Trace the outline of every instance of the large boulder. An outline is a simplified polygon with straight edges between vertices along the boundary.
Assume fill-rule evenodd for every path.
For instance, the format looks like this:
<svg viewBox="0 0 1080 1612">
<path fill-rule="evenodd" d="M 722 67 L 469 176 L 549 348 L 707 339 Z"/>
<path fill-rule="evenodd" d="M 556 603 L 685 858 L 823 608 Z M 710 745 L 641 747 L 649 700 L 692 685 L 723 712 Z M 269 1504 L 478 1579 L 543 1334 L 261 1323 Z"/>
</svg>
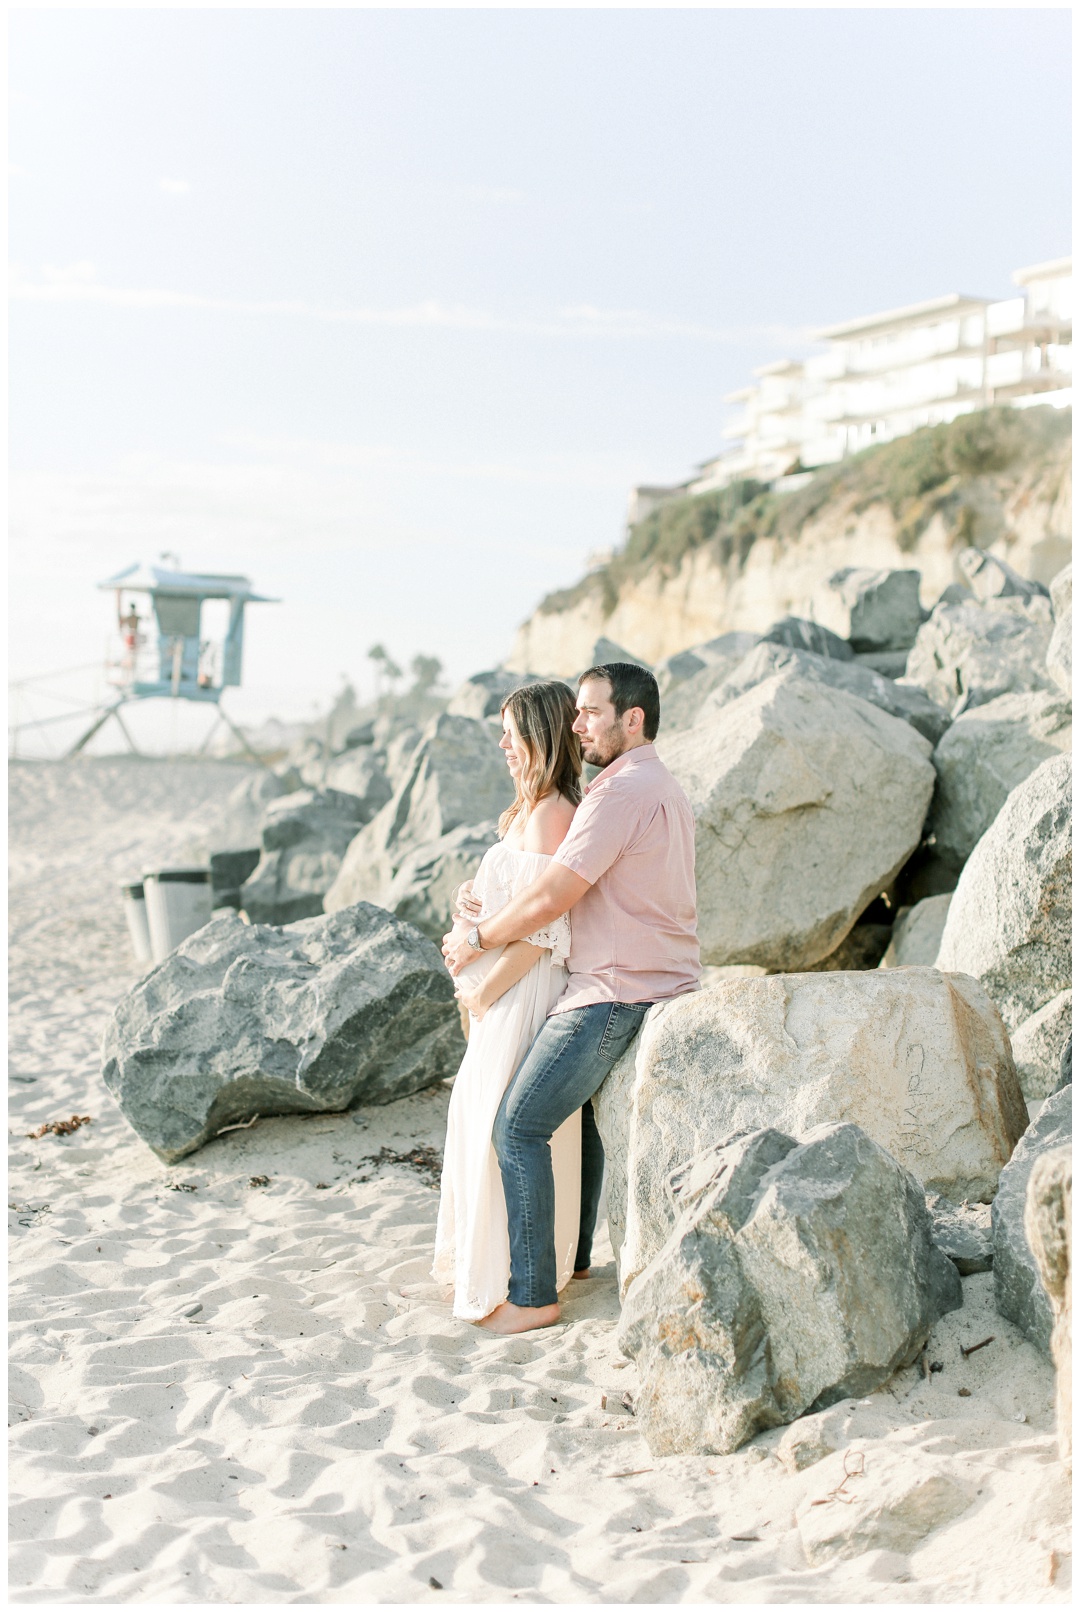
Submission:
<svg viewBox="0 0 1080 1612">
<path fill-rule="evenodd" d="M 839 661 L 814 653 L 770 643 L 761 643 L 751 650 L 745 657 L 715 688 L 703 705 L 701 716 L 709 716 L 770 677 L 787 670 L 819 685 L 841 689 L 908 723 L 933 744 L 937 743 L 950 724 L 949 713 L 933 702 L 922 689 L 898 683 L 855 661 Z"/>
<path fill-rule="evenodd" d="M 1008 1165 L 1003 1169 L 992 1209 L 994 1292 L 996 1308 L 1048 1356 L 1050 1351 L 1054 1312 L 1040 1277 L 1025 1228 L 1025 1214 L 1029 1182 L 1037 1160 L 1061 1148 L 1071 1148 L 1072 1092 L 1071 1084 L 1047 1099 L 1037 1118 L 1022 1136 Z"/>
<path fill-rule="evenodd" d="M 933 966 L 936 960 L 952 896 L 947 893 L 925 898 L 909 908 L 903 908 L 898 912 L 888 947 L 879 966 L 885 968 L 892 967 Z"/>
<path fill-rule="evenodd" d="M 1038 1157 L 1029 1177 L 1025 1211 L 1025 1229 L 1040 1280 L 1049 1303 L 1053 1320 L 1050 1349 L 1056 1372 L 1056 1417 L 1059 1453 L 1063 1461 L 1071 1466 L 1072 1432 L 1071 1399 L 1072 1356 L 1071 1339 L 1071 1262 L 1072 1198 L 1071 1147 L 1060 1147 Z"/>
<path fill-rule="evenodd" d="M 1054 626 L 1047 652 L 1046 664 L 1048 673 L 1059 687 L 1071 696 L 1071 563 L 1053 579 L 1050 589 L 1051 601 L 1054 618 Z"/>
<path fill-rule="evenodd" d="M 954 711 L 961 700 L 966 707 L 987 703 L 1001 695 L 1056 687 L 1046 669 L 1046 656 L 1052 630 L 1049 600 L 1039 596 L 1028 599 L 1008 595 L 981 603 L 971 600 L 937 605 L 919 632 L 908 659 L 906 676 L 901 683 L 920 685 L 937 704 Z"/>
<path fill-rule="evenodd" d="M 970 856 L 953 895 L 937 961 L 938 968 L 967 973 L 979 979 L 1000 1010 L 1010 1033 L 1071 983 L 1071 758 L 1064 754 L 1042 762 L 1011 794 Z"/>
<path fill-rule="evenodd" d="M 982 603 L 994 598 L 1013 597 L 1027 599 L 1047 596 L 1047 589 L 1043 584 L 1025 578 L 1004 560 L 978 548 L 970 547 L 958 553 L 956 563 L 974 597 Z"/>
<path fill-rule="evenodd" d="M 698 932 L 703 962 L 718 965 L 753 963 L 774 969 L 799 970 L 826 957 L 838 946 L 865 908 L 889 883 L 919 843 L 934 780 L 929 743 L 910 727 L 850 694 L 811 683 L 787 668 L 688 731 L 659 738 L 658 751 L 689 796 L 697 823 Z"/>
<path fill-rule="evenodd" d="M 454 893 L 463 882 L 474 877 L 484 854 L 497 840 L 497 824 L 493 821 L 476 826 L 461 825 L 430 845 L 422 846 L 408 853 L 394 875 L 385 902 L 386 908 L 434 940 L 440 941 L 452 924 Z"/>
<path fill-rule="evenodd" d="M 476 673 L 459 686 L 447 704 L 447 714 L 480 720 L 499 717 L 503 702 L 508 694 L 519 687 L 541 680 L 536 674 L 512 672 L 500 667 L 490 671 Z"/>
<path fill-rule="evenodd" d="M 209 825 L 207 837 L 213 851 L 242 851 L 261 844 L 261 834 L 267 808 L 271 803 L 289 791 L 286 781 L 267 768 L 255 769 L 231 791 L 219 812 Z"/>
<path fill-rule="evenodd" d="M 103 1079 L 132 1127 L 166 1163 L 182 1158 L 228 1126 L 261 1115 L 343 1110 L 357 1104 L 383 1104 L 425 1088 L 454 1073 L 465 1048 L 452 983 L 435 946 L 411 927 L 378 908 L 363 904 L 329 917 L 313 918 L 284 929 L 248 925 L 233 913 L 222 914 L 186 940 L 120 1001 L 104 1034 Z"/>
<path fill-rule="evenodd" d="M 934 837 L 937 854 L 959 870 L 998 813 L 1011 791 L 1049 757 L 1071 750 L 1072 724 L 1071 701 L 1057 690 L 1004 695 L 962 713 L 941 737 L 932 757 L 938 779 L 927 827 Z"/>
<path fill-rule="evenodd" d="M 962 1304 L 960 1275 L 933 1242 L 930 1218 L 918 1182 L 855 1124 L 832 1124 L 814 1129 L 800 1142 L 772 1128 L 726 1139 L 675 1173 L 668 1184 L 677 1221 L 669 1239 L 626 1293 L 619 1331 L 619 1346 L 638 1363 L 640 1386 L 634 1409 L 653 1455 L 731 1453 L 758 1431 L 872 1391 L 916 1357 L 936 1320 Z"/>
<path fill-rule="evenodd" d="M 733 978 L 653 1007 L 635 1043 L 608 1076 L 593 1102 L 609 1166 L 609 1223 L 623 1291 L 671 1235 L 673 1220 L 663 1186 L 669 1175 L 704 1149 L 733 1133 L 773 1126 L 799 1137 L 824 1122 L 856 1123 L 915 1175 L 925 1188 L 952 1201 L 989 1199 L 1028 1119 L 1000 1017 L 976 981 L 926 968 Z"/>
<path fill-rule="evenodd" d="M 837 634 L 817 622 L 798 617 L 788 616 L 774 623 L 762 636 L 762 641 L 805 650 L 830 658 L 847 661 L 852 660 L 854 652 L 851 645 Z"/>
<path fill-rule="evenodd" d="M 919 598 L 921 575 L 918 570 L 879 570 L 857 567 L 846 567 L 833 573 L 827 580 L 826 625 L 830 627 L 857 652 L 909 651 L 925 616 Z"/>
<path fill-rule="evenodd" d="M 261 856 L 257 867 L 241 887 L 241 904 L 254 924 L 288 924 L 323 912 L 323 899 L 339 873 L 346 850 L 363 823 L 364 805 L 356 797 L 334 789 L 321 790 L 300 790 L 271 802 L 264 813 Z"/>
<path fill-rule="evenodd" d="M 370 745 L 352 747 L 330 761 L 325 772 L 326 785 L 330 788 L 349 794 L 359 802 L 359 822 L 361 826 L 371 820 L 392 795 L 393 787 L 379 757 Z"/>
<path fill-rule="evenodd" d="M 879 1437 L 872 1443 L 858 1439 L 820 1462 L 795 1515 L 806 1560 L 814 1569 L 877 1551 L 877 1562 L 891 1564 L 911 1554 L 932 1532 L 955 1520 L 976 1503 L 979 1492 L 960 1462 L 932 1454 L 917 1446 L 892 1447 Z"/>
<path fill-rule="evenodd" d="M 1034 1100 L 1045 1099 L 1060 1083 L 1061 1060 L 1072 1034 L 1072 989 L 1059 993 L 1019 1026 L 1011 1036 L 1012 1049 L 1017 1072 L 1025 1097 Z"/>
<path fill-rule="evenodd" d="M 662 699 L 676 686 L 691 679 L 709 667 L 723 665 L 729 668 L 736 664 L 759 642 L 759 635 L 748 631 L 730 631 L 706 642 L 663 658 L 654 669 Z M 665 726 L 668 720 L 665 710 Z"/>
<path fill-rule="evenodd" d="M 386 905 L 394 878 L 410 852 L 430 846 L 463 824 L 477 825 L 497 818 L 515 797 L 513 784 L 493 726 L 485 720 L 443 713 L 428 725 L 392 798 L 350 843 L 339 874 L 325 897 L 325 911 L 336 911 L 360 899 Z"/>
</svg>

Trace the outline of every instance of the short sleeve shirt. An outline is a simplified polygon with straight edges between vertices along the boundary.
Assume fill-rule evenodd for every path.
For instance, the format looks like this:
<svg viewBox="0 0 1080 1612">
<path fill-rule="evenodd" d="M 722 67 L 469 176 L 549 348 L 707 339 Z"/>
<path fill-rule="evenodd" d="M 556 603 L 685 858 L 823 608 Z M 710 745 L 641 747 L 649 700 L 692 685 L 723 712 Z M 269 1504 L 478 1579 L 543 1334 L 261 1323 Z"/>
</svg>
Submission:
<svg viewBox="0 0 1080 1612">
<path fill-rule="evenodd" d="M 698 989 L 700 975 L 694 863 L 695 826 L 692 808 L 683 790 L 649 744 L 624 753 L 591 782 L 555 859 L 592 886 L 572 908 L 568 985 L 554 1012 L 602 1002 L 656 1002 Z"/>
</svg>

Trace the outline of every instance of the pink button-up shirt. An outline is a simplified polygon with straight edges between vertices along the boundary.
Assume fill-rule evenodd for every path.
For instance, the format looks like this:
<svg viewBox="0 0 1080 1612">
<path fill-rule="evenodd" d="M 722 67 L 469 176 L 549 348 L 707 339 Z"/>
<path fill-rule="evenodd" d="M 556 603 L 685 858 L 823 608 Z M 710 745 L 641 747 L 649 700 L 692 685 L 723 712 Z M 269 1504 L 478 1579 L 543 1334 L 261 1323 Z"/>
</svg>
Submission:
<svg viewBox="0 0 1080 1612">
<path fill-rule="evenodd" d="M 696 936 L 695 825 L 691 806 L 681 787 L 660 760 L 652 743 L 622 754 L 592 781 L 554 858 L 592 885 L 572 909 L 568 986 L 552 1011 L 557 1012 L 600 1002 L 655 1002 L 698 989 L 700 973 L 699 950 Z"/>
</svg>

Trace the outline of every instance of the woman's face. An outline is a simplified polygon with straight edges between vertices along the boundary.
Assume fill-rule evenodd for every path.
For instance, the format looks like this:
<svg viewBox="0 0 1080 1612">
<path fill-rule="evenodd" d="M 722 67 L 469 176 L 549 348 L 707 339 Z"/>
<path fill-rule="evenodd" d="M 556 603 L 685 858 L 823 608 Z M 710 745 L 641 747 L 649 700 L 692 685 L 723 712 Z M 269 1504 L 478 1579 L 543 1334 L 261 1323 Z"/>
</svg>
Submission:
<svg viewBox="0 0 1080 1612">
<path fill-rule="evenodd" d="M 508 709 L 503 714 L 503 732 L 499 743 L 505 754 L 508 768 L 512 777 L 518 782 L 528 761 L 528 753 L 511 713 Z"/>
</svg>

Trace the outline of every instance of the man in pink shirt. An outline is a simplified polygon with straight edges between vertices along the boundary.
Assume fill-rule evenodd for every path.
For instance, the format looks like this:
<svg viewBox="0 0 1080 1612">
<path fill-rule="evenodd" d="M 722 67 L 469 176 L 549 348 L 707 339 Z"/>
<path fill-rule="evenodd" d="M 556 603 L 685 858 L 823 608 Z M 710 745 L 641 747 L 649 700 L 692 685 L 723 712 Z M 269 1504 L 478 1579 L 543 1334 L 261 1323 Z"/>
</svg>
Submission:
<svg viewBox="0 0 1080 1612">
<path fill-rule="evenodd" d="M 454 975 L 481 951 L 526 938 L 573 908 L 569 983 L 505 1092 L 492 1134 L 506 1195 L 511 1261 L 509 1300 L 478 1324 L 508 1334 L 550 1324 L 559 1319 L 554 1248 L 554 1192 L 549 1143 L 554 1132 L 577 1108 L 582 1110 L 582 1214 L 576 1268 L 587 1272 L 603 1170 L 603 1154 L 590 1099 L 636 1036 L 650 1005 L 699 988 L 694 861 L 695 826 L 690 801 L 654 751 L 661 703 L 655 677 L 640 665 L 618 662 L 593 667 L 580 678 L 576 722 L 586 762 L 604 769 L 592 782 L 552 863 L 531 887 L 464 938 L 448 934 L 442 950 Z"/>
</svg>

